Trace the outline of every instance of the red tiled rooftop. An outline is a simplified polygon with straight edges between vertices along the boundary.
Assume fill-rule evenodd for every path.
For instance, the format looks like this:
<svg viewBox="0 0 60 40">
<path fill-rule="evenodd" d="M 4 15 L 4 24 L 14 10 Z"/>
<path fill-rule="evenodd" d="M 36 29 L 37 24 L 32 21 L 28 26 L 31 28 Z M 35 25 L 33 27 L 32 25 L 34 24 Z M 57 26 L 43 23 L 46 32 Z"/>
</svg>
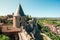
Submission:
<svg viewBox="0 0 60 40">
<path fill-rule="evenodd" d="M 4 23 L 0 23 L 0 26 L 4 25 L 2 24 Z"/>
<path fill-rule="evenodd" d="M 2 27 L 2 32 L 8 33 L 11 32 L 11 33 L 15 32 L 19 32 L 22 31 L 18 28 L 14 27 L 9 27 L 6 26 Z"/>
</svg>

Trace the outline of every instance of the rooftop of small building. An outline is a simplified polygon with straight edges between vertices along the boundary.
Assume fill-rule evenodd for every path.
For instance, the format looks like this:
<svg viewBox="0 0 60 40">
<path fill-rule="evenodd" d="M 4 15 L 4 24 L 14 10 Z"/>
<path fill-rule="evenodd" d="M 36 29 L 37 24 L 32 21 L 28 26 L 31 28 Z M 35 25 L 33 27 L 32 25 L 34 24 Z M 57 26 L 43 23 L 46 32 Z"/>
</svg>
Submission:
<svg viewBox="0 0 60 40">
<path fill-rule="evenodd" d="M 13 27 L 13 25 L 9 25 L 1 23 L 0 22 L 0 27 L 1 29 L 0 30 L 4 33 L 10 33 L 21 32 L 21 29 L 16 27 Z"/>
</svg>

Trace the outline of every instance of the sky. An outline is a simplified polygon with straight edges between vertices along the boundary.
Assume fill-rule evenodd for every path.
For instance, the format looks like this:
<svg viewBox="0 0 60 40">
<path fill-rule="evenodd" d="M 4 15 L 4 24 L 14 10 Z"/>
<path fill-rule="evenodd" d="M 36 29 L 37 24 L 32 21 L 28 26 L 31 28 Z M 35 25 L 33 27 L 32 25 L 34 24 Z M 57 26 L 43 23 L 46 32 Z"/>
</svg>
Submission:
<svg viewBox="0 0 60 40">
<path fill-rule="evenodd" d="M 16 11 L 16 9 L 19 3 L 20 4 L 21 4 L 23 10 L 26 15 L 31 15 L 33 17 L 60 17 L 60 0 L 0 0 L 0 15 L 4 15 L 11 14 Z"/>
</svg>

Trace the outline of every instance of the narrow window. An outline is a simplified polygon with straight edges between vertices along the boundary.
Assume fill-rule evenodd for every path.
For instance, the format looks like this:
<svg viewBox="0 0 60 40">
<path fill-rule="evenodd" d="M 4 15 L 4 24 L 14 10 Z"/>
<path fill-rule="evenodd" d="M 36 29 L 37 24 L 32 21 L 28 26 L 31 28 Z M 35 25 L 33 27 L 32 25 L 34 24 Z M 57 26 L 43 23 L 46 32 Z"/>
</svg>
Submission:
<svg viewBox="0 0 60 40">
<path fill-rule="evenodd" d="M 21 27 L 21 22 L 20 25 Z"/>
<path fill-rule="evenodd" d="M 18 19 L 21 20 L 21 19 L 22 18 Z"/>
</svg>

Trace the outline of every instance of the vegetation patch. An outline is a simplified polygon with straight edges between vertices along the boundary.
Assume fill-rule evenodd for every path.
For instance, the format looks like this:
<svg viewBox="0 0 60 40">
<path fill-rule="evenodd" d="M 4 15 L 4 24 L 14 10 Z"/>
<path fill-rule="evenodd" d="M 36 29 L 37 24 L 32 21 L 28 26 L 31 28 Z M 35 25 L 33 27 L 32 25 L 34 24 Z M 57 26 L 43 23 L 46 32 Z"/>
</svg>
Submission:
<svg viewBox="0 0 60 40">
<path fill-rule="evenodd" d="M 48 20 L 47 22 L 47 19 L 38 19 L 37 22 L 40 26 L 38 27 L 41 27 L 41 32 L 45 34 L 53 40 L 60 40 L 60 38 L 57 33 L 52 33 L 49 29 L 48 27 L 44 26 L 44 23 L 51 24 L 56 24 L 58 27 L 60 25 L 60 21 L 54 20 L 56 21 Z"/>
</svg>

